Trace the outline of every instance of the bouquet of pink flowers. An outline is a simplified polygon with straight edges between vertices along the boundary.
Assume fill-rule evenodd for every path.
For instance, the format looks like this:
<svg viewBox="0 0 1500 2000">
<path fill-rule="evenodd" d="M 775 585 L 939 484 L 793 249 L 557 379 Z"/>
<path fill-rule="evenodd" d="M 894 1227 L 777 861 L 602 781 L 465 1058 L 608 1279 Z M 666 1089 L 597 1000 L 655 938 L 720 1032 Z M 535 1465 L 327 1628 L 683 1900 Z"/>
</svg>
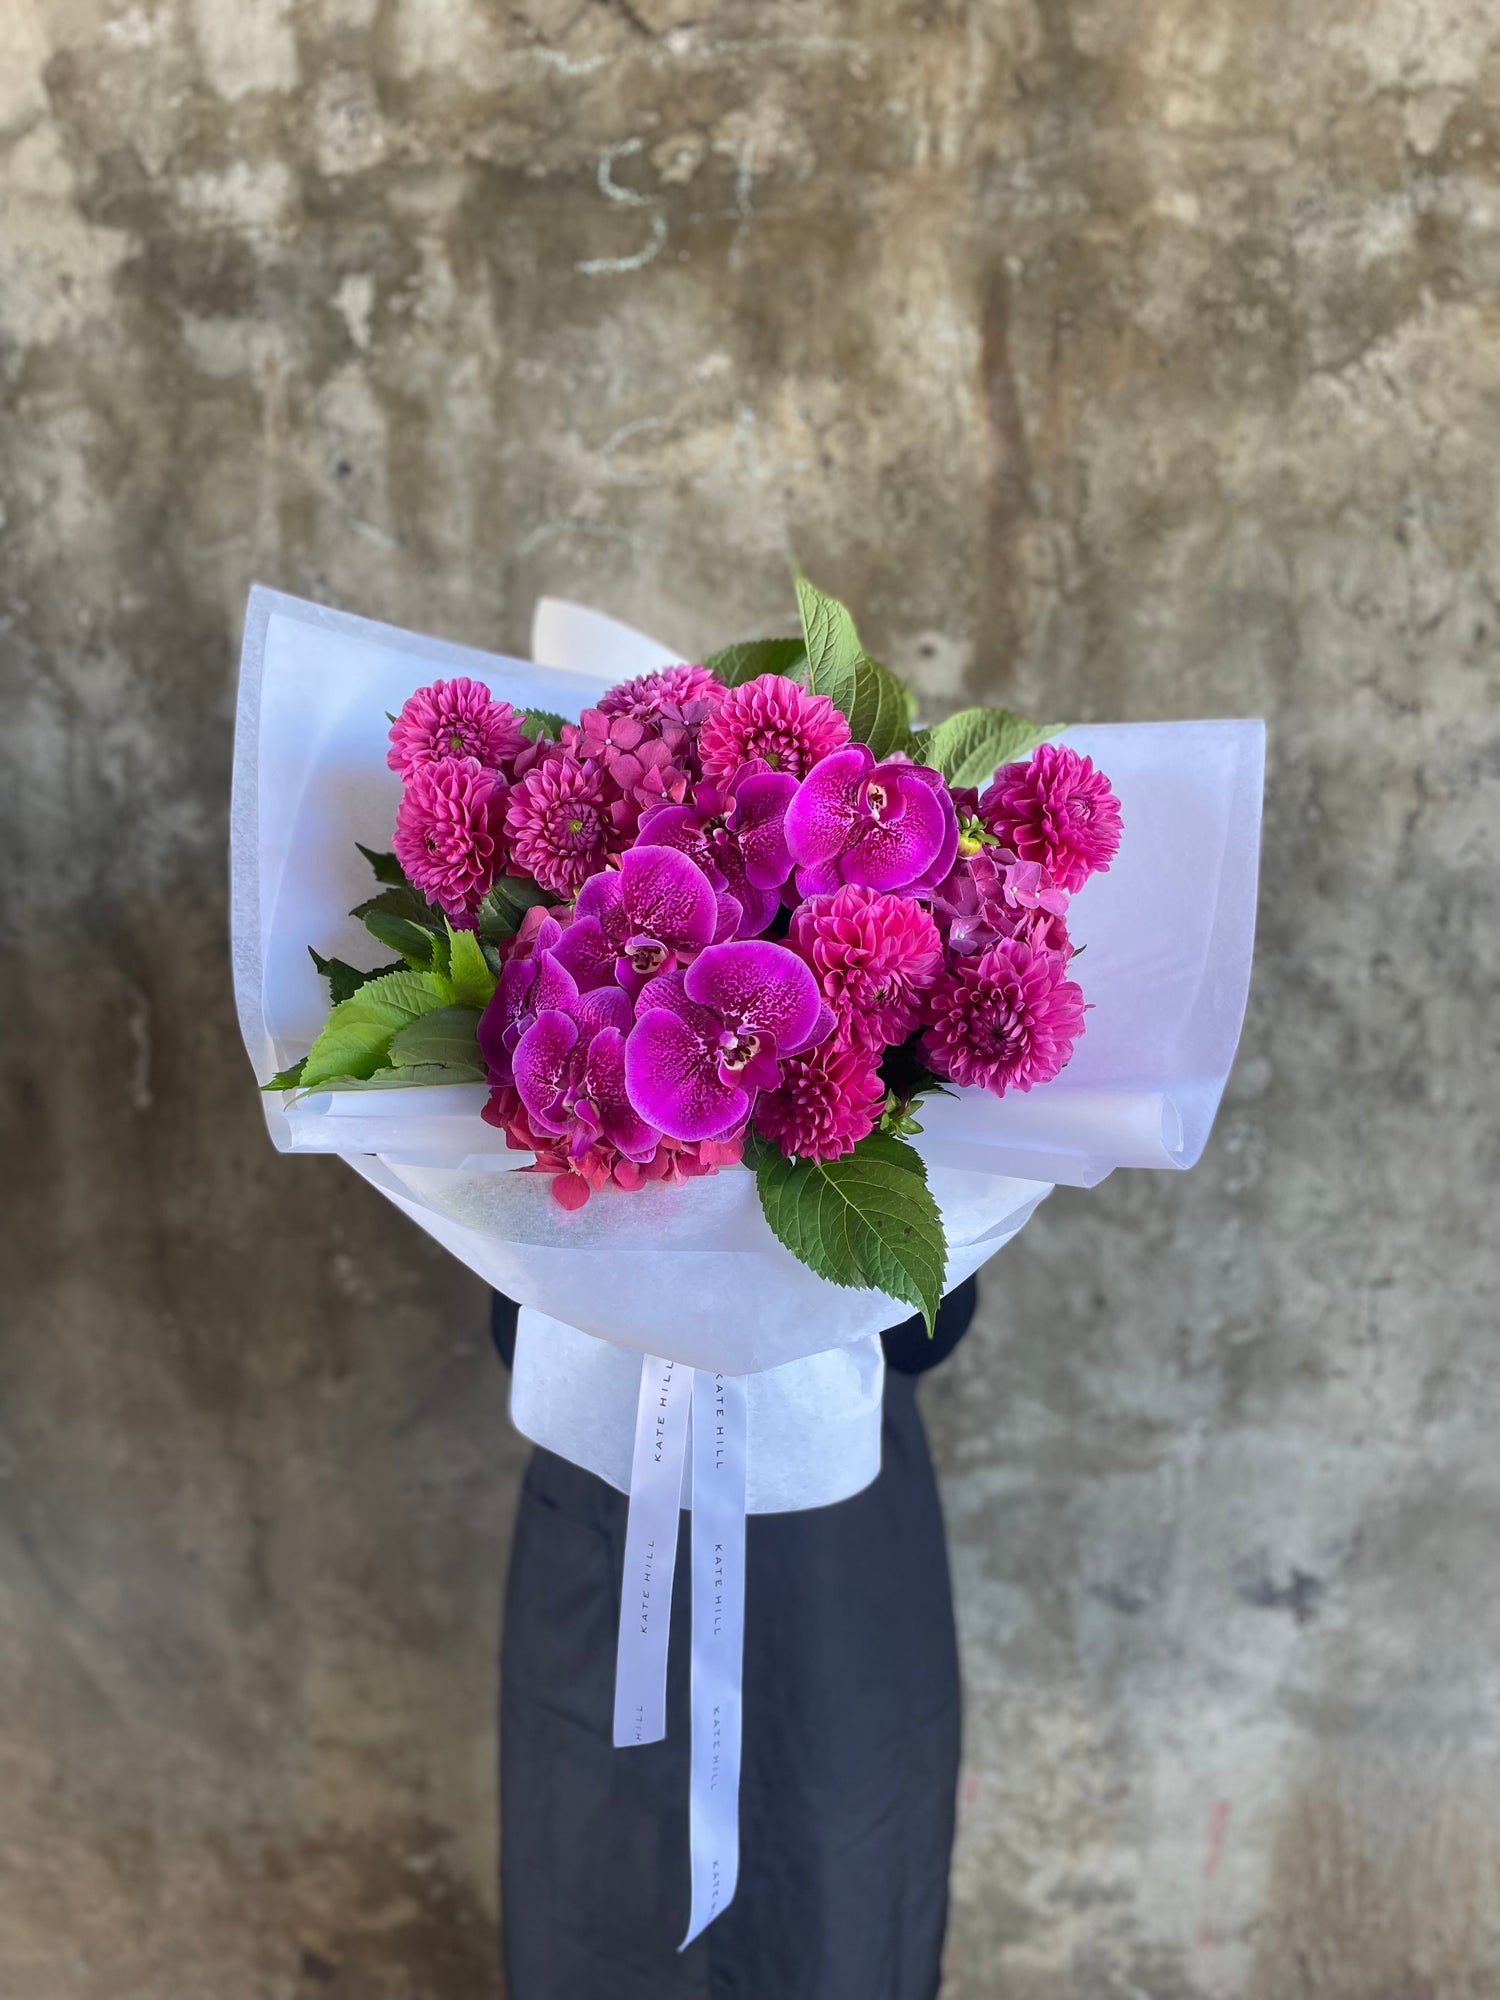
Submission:
<svg viewBox="0 0 1500 2000">
<path fill-rule="evenodd" d="M 847 609 L 798 576 L 802 638 L 754 641 L 613 685 L 575 721 L 513 706 L 476 678 L 439 678 L 411 693 L 391 722 L 388 762 L 403 782 L 391 854 L 370 851 L 377 892 L 354 912 L 397 961 L 365 971 L 312 952 L 335 1003 L 309 1053 L 266 1088 L 306 1092 L 488 1082 L 484 1117 L 545 1173 L 562 1208 L 750 1164 L 772 1233 L 820 1277 L 906 1299 L 931 1319 L 943 1292 L 947 1244 L 921 1156 L 910 1146 L 919 1098 L 942 1087 L 1028 1093 L 1063 1070 L 1086 1026 L 1067 920 L 1070 897 L 1116 856 L 1122 816 L 1106 775 L 1047 729 L 999 708 L 969 708 L 930 729 L 915 729 L 908 691 L 862 647 Z"/>
</svg>

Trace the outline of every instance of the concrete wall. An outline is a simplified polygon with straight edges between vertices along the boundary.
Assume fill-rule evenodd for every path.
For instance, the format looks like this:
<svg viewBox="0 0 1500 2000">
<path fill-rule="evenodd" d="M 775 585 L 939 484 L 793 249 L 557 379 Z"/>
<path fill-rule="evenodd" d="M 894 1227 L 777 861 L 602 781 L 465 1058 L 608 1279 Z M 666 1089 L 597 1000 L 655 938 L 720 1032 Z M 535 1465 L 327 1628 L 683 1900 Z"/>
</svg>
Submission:
<svg viewBox="0 0 1500 2000">
<path fill-rule="evenodd" d="M 1500 1991 L 1500 1360 L 1495 1343 L 1500 561 L 1500 34 L 1491 0 L 515 0 L 0 0 L 0 658 L 3 662 L 5 1331 L 0 1373 L 0 1990 L 8 2000 L 276 2000 L 320 1992 L 462 2000 L 493 1991 L 492 1650 L 516 1470 L 476 1286 L 334 1162 L 277 1160 L 264 1143 L 226 988 L 223 838 L 238 619 L 252 577 L 405 624 L 517 650 L 539 591 L 582 595 L 696 649 L 783 617 L 788 539 L 936 706 L 979 695 L 1080 718 L 1265 713 L 1273 756 L 1259 968 L 1244 1051 L 1208 1159 L 1191 1179 L 1138 1176 L 1056 1199 L 989 1276 L 982 1328 L 928 1394 L 953 1529 L 970 1711 L 949 1993 L 957 2000 L 1468 2000 Z"/>
</svg>

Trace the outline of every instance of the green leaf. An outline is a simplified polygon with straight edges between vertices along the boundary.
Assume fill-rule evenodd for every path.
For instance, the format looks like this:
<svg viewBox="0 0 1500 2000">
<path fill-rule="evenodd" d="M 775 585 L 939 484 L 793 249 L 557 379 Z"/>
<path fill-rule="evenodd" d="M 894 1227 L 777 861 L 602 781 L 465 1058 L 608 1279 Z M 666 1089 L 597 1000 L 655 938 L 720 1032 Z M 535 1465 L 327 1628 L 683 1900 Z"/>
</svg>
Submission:
<svg viewBox="0 0 1500 2000">
<path fill-rule="evenodd" d="M 364 984 L 373 979 L 403 968 L 402 963 L 389 964 L 367 971 L 355 967 L 340 959 L 324 959 L 314 948 L 309 947 L 309 954 L 319 974 L 329 981 L 331 1003 L 336 1004 L 348 998 Z"/>
<path fill-rule="evenodd" d="M 912 757 L 939 770 L 951 785 L 983 788 L 1001 765 L 1020 760 L 1039 744 L 1060 731 L 1064 724 L 1041 724 L 1000 708 L 970 707 L 933 726 L 912 741 Z"/>
<path fill-rule="evenodd" d="M 432 964 L 436 936 L 433 931 L 405 916 L 393 914 L 375 905 L 365 910 L 363 920 L 368 930 L 379 942 L 400 953 L 406 964 L 419 971 L 427 971 Z M 346 996 L 335 993 L 336 1000 Z"/>
<path fill-rule="evenodd" d="M 299 1084 L 304 1091 L 316 1088 L 325 1080 L 340 1077 L 367 1078 L 387 1064 L 389 1046 L 394 1035 L 415 1020 L 445 1004 L 446 996 L 428 975 L 405 970 L 368 982 L 349 998 L 334 1007 L 305 1060 Z"/>
<path fill-rule="evenodd" d="M 454 1073 L 452 1079 L 472 1081 L 483 1081 L 486 1073 L 476 1040 L 480 1009 L 465 1005 L 441 1006 L 398 1031 L 392 1038 L 388 1050 L 393 1069 L 400 1071 L 422 1066 L 438 1066 Z"/>
<path fill-rule="evenodd" d="M 801 677 L 807 658 L 805 643 L 795 638 L 763 638 L 729 646 L 714 653 L 704 662 L 708 669 L 728 687 L 736 687 L 763 674 L 774 674 L 796 679 Z"/>
<path fill-rule="evenodd" d="M 903 683 L 862 648 L 851 614 L 838 600 L 826 595 L 797 570 L 795 580 L 806 645 L 807 663 L 805 682 L 811 691 L 827 695 L 848 719 L 853 740 L 867 744 L 878 760 L 905 742 L 908 732 L 908 701 Z"/>
<path fill-rule="evenodd" d="M 873 1287 L 917 1306 L 931 1331 L 945 1281 L 946 1247 L 942 1223 L 919 1155 L 899 1138 L 876 1132 L 860 1142 L 852 1153 L 834 1161 L 789 1160 L 773 1149 L 756 1148 L 757 1183 L 764 1214 L 773 1233 L 801 1261 L 831 1282 L 852 1287 Z"/>
<path fill-rule="evenodd" d="M 533 906 L 550 903 L 552 899 L 531 878 L 503 876 L 497 879 L 479 906 L 476 919 L 479 938 L 484 942 L 498 943 L 512 936 L 518 928 L 527 910 Z"/>
<path fill-rule="evenodd" d="M 442 913 L 436 909 L 409 883 L 384 888 L 374 897 L 362 902 L 351 911 L 351 915 L 366 921 L 370 911 L 404 918 L 431 931 L 441 932 L 444 924 Z"/>
<path fill-rule="evenodd" d="M 299 1086 L 306 1059 L 303 1058 L 277 1074 L 260 1088 L 265 1092 L 291 1090 Z"/>
<path fill-rule="evenodd" d="M 567 718 L 541 709 L 532 709 L 520 714 L 519 721 L 523 733 L 529 741 L 535 741 L 543 737 L 558 739 L 564 722 Z"/>
<path fill-rule="evenodd" d="M 484 959 L 478 938 L 474 932 L 453 929 L 448 929 L 449 961 L 447 979 L 451 1001 L 457 1008 L 483 1010 L 495 988 L 496 979 Z"/>
<path fill-rule="evenodd" d="M 448 1085 L 472 1085 L 483 1080 L 483 1075 L 466 1066 L 452 1067 L 439 1063 L 422 1063 L 398 1067 L 381 1067 L 368 1077 L 343 1076 L 324 1079 L 317 1087 L 318 1092 L 366 1091 L 384 1089 L 404 1089 Z"/>
<path fill-rule="evenodd" d="M 357 848 L 370 864 L 377 881 L 383 884 L 394 886 L 410 886 L 398 861 L 393 853 L 380 853 L 365 847 L 362 843 L 356 842 Z"/>
</svg>

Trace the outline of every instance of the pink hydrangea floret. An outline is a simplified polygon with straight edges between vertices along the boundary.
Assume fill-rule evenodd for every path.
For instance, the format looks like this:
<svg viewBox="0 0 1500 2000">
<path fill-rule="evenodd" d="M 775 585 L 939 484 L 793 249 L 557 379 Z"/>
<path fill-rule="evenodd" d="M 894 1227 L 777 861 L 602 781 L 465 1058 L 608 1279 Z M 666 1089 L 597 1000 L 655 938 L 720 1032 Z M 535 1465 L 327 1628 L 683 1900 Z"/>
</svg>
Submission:
<svg viewBox="0 0 1500 2000">
<path fill-rule="evenodd" d="M 760 759 L 772 770 L 801 778 L 825 757 L 849 742 L 849 722 L 827 696 L 812 694 L 784 676 L 765 674 L 729 691 L 715 707 L 700 734 L 698 748 L 705 777 L 725 780 L 750 761 Z"/>
<path fill-rule="evenodd" d="M 1096 769 L 1091 759 L 1066 745 L 1044 743 L 1024 762 L 1003 766 L 979 801 L 980 814 L 989 830 L 1024 860 L 1040 863 L 1060 888 L 1072 894 L 1094 873 L 1107 871 L 1122 838 L 1120 806 L 1104 773 Z"/>
<path fill-rule="evenodd" d="M 706 666 L 680 663 L 619 684 L 609 689 L 597 704 L 598 712 L 607 717 L 625 716 L 644 724 L 663 718 L 691 724 L 699 724 L 726 694 L 725 686 Z"/>
<path fill-rule="evenodd" d="M 596 764 L 563 754 L 546 758 L 533 766 L 525 778 L 511 790 L 506 808 L 506 826 L 514 862 L 548 891 L 569 898 L 622 847 L 629 832 Z"/>
<path fill-rule="evenodd" d="M 504 863 L 502 835 L 506 788 L 504 777 L 470 757 L 453 757 L 417 766 L 408 777 L 395 825 L 394 852 L 409 881 L 455 921 L 468 921 Z"/>
<path fill-rule="evenodd" d="M 835 1037 L 841 1045 L 876 1050 L 903 1041 L 918 1024 L 923 997 L 943 968 L 941 936 L 931 914 L 913 899 L 851 884 L 802 904 L 793 915 L 788 942 L 811 966 L 836 1020 Z"/>
<path fill-rule="evenodd" d="M 939 981 L 928 1000 L 929 1028 L 922 1041 L 922 1054 L 935 1073 L 961 1085 L 978 1085 L 1002 1096 L 1009 1088 L 1025 1092 L 1057 1075 L 1071 1057 L 1074 1042 L 1083 1032 L 1084 1003 L 1081 989 L 1066 976 L 1065 962 L 1058 953 L 1034 948 L 1018 939 L 1004 938 L 978 957 L 957 961 Z"/>
<path fill-rule="evenodd" d="M 504 770 L 526 742 L 518 715 L 509 703 L 495 698 L 483 683 L 461 677 L 450 680 L 439 680 L 414 692 L 403 705 L 389 732 L 388 766 L 406 779 L 419 767 L 455 757 L 470 757 L 487 769 Z"/>
<path fill-rule="evenodd" d="M 839 1045 L 831 1038 L 784 1063 L 776 1089 L 761 1092 L 756 1102 L 753 1121 L 756 1130 L 788 1156 L 830 1160 L 849 1152 L 874 1129 L 883 1109 L 886 1094 L 873 1057 L 862 1048 Z"/>
</svg>

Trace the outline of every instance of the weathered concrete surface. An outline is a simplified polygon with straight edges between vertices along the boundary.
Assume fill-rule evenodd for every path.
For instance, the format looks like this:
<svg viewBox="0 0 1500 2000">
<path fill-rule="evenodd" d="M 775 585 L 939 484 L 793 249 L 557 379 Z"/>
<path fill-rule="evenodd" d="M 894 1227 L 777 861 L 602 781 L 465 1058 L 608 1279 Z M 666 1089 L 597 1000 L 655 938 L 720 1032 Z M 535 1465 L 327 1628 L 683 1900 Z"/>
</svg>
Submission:
<svg viewBox="0 0 1500 2000">
<path fill-rule="evenodd" d="M 581 594 L 697 647 L 782 617 L 788 539 L 937 703 L 980 692 L 1079 717 L 1267 713 L 1274 764 L 1259 975 L 1244 1055 L 1205 1166 L 1057 1198 L 990 1276 L 985 1328 L 930 1390 L 952 1519 L 971 1706 L 951 1978 L 954 2000 L 1470 2000 L 1500 1992 L 1500 1360 L 1496 1337 L 1497 630 L 1500 623 L 1500 48 L 1491 0 L 954 1 L 578 0 L 0 0 L 0 646 L 4 663 L 6 1325 L 0 1391 L 0 1983 L 7 2000 L 276 2000 L 314 1992 L 452 2000 L 493 1992 L 492 1647 L 515 1468 L 475 1286 L 334 1163 L 277 1161 L 264 1144 L 226 991 L 222 848 L 237 621 L 251 577 L 460 638 L 518 648 L 539 590 Z"/>
</svg>

